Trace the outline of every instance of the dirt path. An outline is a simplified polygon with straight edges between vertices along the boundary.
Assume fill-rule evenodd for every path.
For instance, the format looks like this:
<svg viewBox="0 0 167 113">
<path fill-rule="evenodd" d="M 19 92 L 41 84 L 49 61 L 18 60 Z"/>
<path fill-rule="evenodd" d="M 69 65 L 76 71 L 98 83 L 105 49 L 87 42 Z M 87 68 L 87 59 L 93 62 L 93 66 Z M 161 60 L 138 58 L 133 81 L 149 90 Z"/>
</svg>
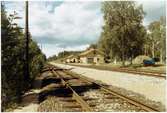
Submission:
<svg viewBox="0 0 167 113">
<path fill-rule="evenodd" d="M 22 101 L 17 108 L 12 111 L 14 112 L 37 112 L 38 106 L 39 108 L 38 100 L 38 96 L 41 90 L 39 89 L 31 89 L 31 90 L 25 93 L 22 98 Z"/>
</svg>

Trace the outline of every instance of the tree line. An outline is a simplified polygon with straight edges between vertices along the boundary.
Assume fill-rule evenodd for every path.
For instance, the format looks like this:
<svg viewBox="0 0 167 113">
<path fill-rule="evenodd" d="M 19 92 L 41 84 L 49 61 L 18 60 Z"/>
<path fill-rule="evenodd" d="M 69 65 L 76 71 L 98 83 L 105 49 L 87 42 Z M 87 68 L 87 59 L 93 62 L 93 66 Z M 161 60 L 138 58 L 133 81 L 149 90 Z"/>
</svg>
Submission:
<svg viewBox="0 0 167 113">
<path fill-rule="evenodd" d="M 122 61 L 122 65 L 125 65 L 125 61 L 128 60 L 132 63 L 132 59 L 139 55 L 146 55 L 152 57 L 156 57 L 160 58 L 160 61 L 163 62 L 165 61 L 165 50 L 166 52 L 165 43 L 165 17 L 161 17 L 160 20 L 155 21 L 151 23 L 150 24 L 147 29 L 143 24 L 143 19 L 146 14 L 143 10 L 143 9 L 142 5 L 137 5 L 136 2 L 132 1 L 104 1 L 106 2 L 102 2 L 102 7 L 101 9 L 104 15 L 103 17 L 104 19 L 104 23 L 100 37 L 100 38 L 97 44 L 98 48 L 99 49 L 104 52 L 105 56 L 105 59 L 117 60 Z"/>
<path fill-rule="evenodd" d="M 83 52 L 84 51 L 61 51 L 63 52 L 59 52 L 58 55 L 53 55 L 48 58 L 47 61 L 52 61 L 65 58 L 71 55 L 77 55 Z M 88 50 L 92 48 L 97 49 L 97 44 L 96 43 L 94 44 L 90 44 L 89 47 L 86 48 L 86 50 Z"/>
<path fill-rule="evenodd" d="M 26 41 L 24 36 L 25 36 L 23 29 L 14 22 L 16 19 L 20 19 L 20 17 L 18 17 L 16 12 L 7 16 L 7 12 L 5 10 L 5 6 L 4 2 L 1 2 L 1 67 L 2 71 L 1 71 L 2 91 L 1 95 L 2 101 L 2 110 L 3 112 L 8 106 L 11 102 L 16 102 L 16 103 L 21 101 L 21 95 L 26 91 L 32 87 L 32 84 L 34 79 L 40 72 L 45 62 L 46 58 L 39 48 L 36 42 L 33 41 L 32 38 L 31 34 L 29 32 L 29 67 L 30 71 L 29 76 L 29 80 L 25 80 L 25 62 L 26 58 L 25 53 L 25 46 Z"/>
<path fill-rule="evenodd" d="M 48 61 L 53 61 L 59 59 L 65 58 L 69 56 L 70 55 L 76 55 L 82 52 L 80 51 L 61 51 L 63 52 L 59 52 L 58 55 L 54 55 L 49 57 L 47 60 Z"/>
</svg>

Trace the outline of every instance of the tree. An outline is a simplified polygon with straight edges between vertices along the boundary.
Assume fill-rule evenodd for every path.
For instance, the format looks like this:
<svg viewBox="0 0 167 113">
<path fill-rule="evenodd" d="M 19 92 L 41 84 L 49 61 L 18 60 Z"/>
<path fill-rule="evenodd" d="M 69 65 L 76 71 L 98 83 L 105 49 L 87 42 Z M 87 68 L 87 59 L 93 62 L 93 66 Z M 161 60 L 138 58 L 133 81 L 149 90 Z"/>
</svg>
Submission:
<svg viewBox="0 0 167 113">
<path fill-rule="evenodd" d="M 57 60 L 57 55 L 52 55 L 54 56 L 50 56 L 47 60 L 48 61 L 52 61 Z"/>
<path fill-rule="evenodd" d="M 30 74 L 30 80 L 25 81 L 24 78 L 24 73 L 25 65 L 24 67 L 25 58 L 24 60 L 25 52 L 25 39 L 24 34 L 22 30 L 13 20 L 18 19 L 17 14 L 15 11 L 14 14 L 10 14 L 8 17 L 6 14 L 5 7 L 3 2 L 1 2 L 1 51 L 1 58 L 2 64 L 1 62 L 2 76 L 1 74 L 2 82 L 2 110 L 3 112 L 10 102 L 20 102 L 21 100 L 21 95 L 26 91 L 32 86 L 33 79 L 38 75 L 43 66 L 45 62 L 45 56 L 41 51 L 35 42 L 31 39 L 30 41 L 29 52 L 30 60 L 29 58 Z"/>
<path fill-rule="evenodd" d="M 160 19 L 160 32 L 161 36 L 159 37 L 161 37 L 160 42 L 160 48 L 161 46 L 160 55 L 160 60 L 161 62 L 165 62 L 166 50 L 166 18 L 162 16 Z"/>
<path fill-rule="evenodd" d="M 102 32 L 101 36 L 104 36 L 103 40 L 107 43 L 102 43 L 101 47 L 102 45 L 103 47 L 107 46 L 103 44 L 105 44 L 109 45 L 108 52 L 110 49 L 110 53 L 112 53 L 112 56 L 120 58 L 122 61 L 122 65 L 125 65 L 125 60 L 131 58 L 131 59 L 137 55 L 141 54 L 143 49 L 144 40 L 145 34 L 146 36 L 146 31 L 142 24 L 142 21 L 144 17 L 144 13 L 145 14 L 141 5 L 139 6 L 136 5 L 134 1 L 107 1 L 102 3 L 102 11 L 104 14 L 104 18 L 105 24 L 103 28 L 103 32 Z"/>
<path fill-rule="evenodd" d="M 109 28 L 106 24 L 103 28 L 103 32 L 101 34 L 100 38 L 98 42 L 98 49 L 104 52 L 104 58 L 106 62 L 109 58 L 110 60 L 111 52 L 111 43 L 112 41 L 110 35 L 111 37 L 111 32 L 104 32 L 107 31 L 108 27 Z"/>
<path fill-rule="evenodd" d="M 86 49 L 88 50 L 92 48 L 95 49 L 97 49 L 97 44 L 90 44 L 88 48 Z"/>
<path fill-rule="evenodd" d="M 155 21 L 153 22 L 149 25 L 150 37 L 151 45 L 152 53 L 152 57 L 158 56 L 156 55 L 155 54 L 155 49 L 159 49 L 155 47 L 159 47 L 158 46 L 160 42 L 159 37 L 160 39 L 160 22 L 159 21 Z"/>
<path fill-rule="evenodd" d="M 163 17 L 161 17 L 160 20 L 151 22 L 149 26 L 148 25 L 149 33 L 149 41 L 151 42 L 150 46 L 151 44 L 151 53 L 152 51 L 151 56 L 154 57 L 160 57 L 161 63 L 163 59 L 166 59 L 162 56 L 165 56 L 165 49 L 166 51 L 165 44 L 166 46 L 165 41 L 166 43 L 165 38 L 165 23 L 166 25 L 165 20 L 165 18 Z"/>
<path fill-rule="evenodd" d="M 70 55 L 75 55 L 81 53 L 81 51 L 62 51 L 64 52 L 59 52 L 57 58 L 57 59 L 62 58 L 68 57 Z"/>
</svg>

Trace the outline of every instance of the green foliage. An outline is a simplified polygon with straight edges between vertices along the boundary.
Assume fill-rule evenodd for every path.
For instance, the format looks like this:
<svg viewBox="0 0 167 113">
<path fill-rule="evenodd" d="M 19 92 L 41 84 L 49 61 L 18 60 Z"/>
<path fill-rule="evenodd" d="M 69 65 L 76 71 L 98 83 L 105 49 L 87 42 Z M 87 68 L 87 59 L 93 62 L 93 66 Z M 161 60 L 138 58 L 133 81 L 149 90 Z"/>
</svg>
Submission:
<svg viewBox="0 0 167 113">
<path fill-rule="evenodd" d="M 36 77 L 33 75 L 38 75 L 41 70 L 42 69 L 44 64 L 46 60 L 46 58 L 44 54 L 42 53 L 37 44 L 37 43 L 32 40 L 30 40 L 29 49 L 29 62 L 30 76 L 31 81 L 32 80 Z"/>
<path fill-rule="evenodd" d="M 166 31 L 165 26 L 166 25 L 165 21 L 165 17 L 161 17 L 160 20 L 156 21 L 154 21 L 148 26 L 149 32 L 148 40 L 150 41 L 149 46 L 152 48 L 147 48 L 152 50 L 150 50 L 151 52 L 151 56 L 154 57 L 160 57 L 161 61 L 164 60 L 165 60 L 166 46 L 165 47 L 166 43 L 165 32 Z"/>
<path fill-rule="evenodd" d="M 65 58 L 71 55 L 77 55 L 83 51 L 62 51 L 64 52 L 59 52 L 58 55 L 54 55 L 48 58 L 47 61 L 52 61 Z M 92 48 L 97 49 L 97 44 L 90 44 L 90 45 L 87 49 L 87 50 Z"/>
<path fill-rule="evenodd" d="M 97 49 L 97 44 L 90 44 L 88 48 L 87 47 L 87 51 L 89 49 L 93 49 L 91 48 L 96 49 Z"/>
<path fill-rule="evenodd" d="M 131 59 L 138 55 L 142 53 L 143 45 L 145 40 L 144 39 L 146 35 L 146 31 L 142 24 L 142 21 L 144 17 L 144 12 L 142 6 L 137 6 L 134 1 L 107 1 L 102 3 L 102 12 L 104 13 L 104 17 L 105 25 L 104 24 L 103 29 L 99 42 L 99 47 L 106 55 L 106 57 L 117 58 L 121 59 L 124 66 L 124 61 L 127 59 L 131 58 Z"/>
<path fill-rule="evenodd" d="M 52 61 L 65 58 L 71 55 L 77 55 L 83 51 L 61 51 L 63 52 L 59 52 L 58 55 L 54 55 L 49 57 L 47 60 L 48 61 Z M 87 50 L 91 48 L 97 49 L 97 44 L 90 44 L 90 45 L 87 49 Z"/>
<path fill-rule="evenodd" d="M 72 54 L 75 55 L 73 54 L 77 54 L 81 52 L 79 51 L 62 51 L 64 52 L 60 52 L 58 55 L 58 58 L 64 58 Z"/>
<path fill-rule="evenodd" d="M 58 55 L 54 55 L 49 57 L 47 60 L 48 61 L 53 61 L 58 59 L 62 59 L 69 56 L 70 55 L 74 55 L 82 52 L 80 51 L 61 51 L 63 52 L 59 52 Z"/>
<path fill-rule="evenodd" d="M 24 35 L 22 29 L 15 23 L 14 22 L 15 19 L 17 19 L 17 13 L 11 14 L 8 17 L 6 14 L 5 8 L 3 3 L 1 2 L 1 51 L 1 59 L 2 63 L 1 65 L 2 73 L 1 71 L 2 85 L 2 110 L 4 110 L 8 103 L 12 101 L 16 101 L 16 102 L 20 101 L 20 98 L 23 93 L 30 88 L 32 82 L 34 78 L 40 71 L 41 70 L 46 58 L 45 57 L 40 50 L 37 45 L 34 41 L 30 40 L 29 50 L 30 62 L 29 60 L 30 66 L 29 64 L 30 70 L 30 80 L 25 81 L 24 79 L 25 71 L 24 72 L 25 66 L 25 40 Z"/>
<path fill-rule="evenodd" d="M 46 60 L 49 61 L 57 60 L 57 55 L 54 55 L 50 57 Z"/>
</svg>

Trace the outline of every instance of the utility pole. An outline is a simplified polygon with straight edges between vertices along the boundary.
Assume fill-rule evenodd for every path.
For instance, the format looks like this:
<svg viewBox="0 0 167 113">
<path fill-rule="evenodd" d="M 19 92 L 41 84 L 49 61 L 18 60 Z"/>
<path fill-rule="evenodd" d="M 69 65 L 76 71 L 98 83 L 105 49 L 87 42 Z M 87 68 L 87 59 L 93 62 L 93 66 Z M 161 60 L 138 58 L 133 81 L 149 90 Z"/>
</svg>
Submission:
<svg viewBox="0 0 167 113">
<path fill-rule="evenodd" d="M 28 1 L 25 1 L 25 7 L 26 5 L 25 10 L 25 32 L 26 46 L 26 54 L 25 67 L 25 80 L 29 80 L 29 30 L 28 25 L 29 27 L 28 23 L 29 25 L 28 20 Z"/>
</svg>

